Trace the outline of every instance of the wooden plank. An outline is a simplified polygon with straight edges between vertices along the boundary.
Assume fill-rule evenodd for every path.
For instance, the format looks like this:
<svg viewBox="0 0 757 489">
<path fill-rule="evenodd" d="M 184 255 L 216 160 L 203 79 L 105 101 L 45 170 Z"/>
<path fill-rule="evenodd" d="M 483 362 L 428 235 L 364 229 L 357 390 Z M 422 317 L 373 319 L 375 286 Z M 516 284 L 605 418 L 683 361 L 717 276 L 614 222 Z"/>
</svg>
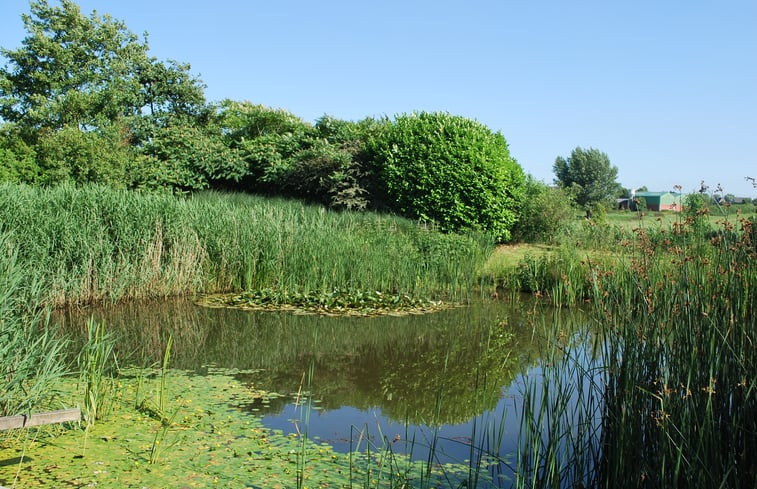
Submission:
<svg viewBox="0 0 757 489">
<path fill-rule="evenodd" d="M 11 416 L 5 417 L 0 417 L 0 431 L 19 428 L 23 428 L 42 425 L 71 421 L 79 421 L 81 416 L 79 407 L 73 409 L 59 410 L 55 411 L 26 415 Z"/>
</svg>

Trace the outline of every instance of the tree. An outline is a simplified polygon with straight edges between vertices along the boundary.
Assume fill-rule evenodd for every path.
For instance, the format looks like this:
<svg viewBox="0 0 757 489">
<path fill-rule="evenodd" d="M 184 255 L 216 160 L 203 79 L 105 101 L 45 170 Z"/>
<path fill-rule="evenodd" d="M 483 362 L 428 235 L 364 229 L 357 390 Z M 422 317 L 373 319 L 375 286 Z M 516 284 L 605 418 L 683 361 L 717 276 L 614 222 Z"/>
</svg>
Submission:
<svg viewBox="0 0 757 489">
<path fill-rule="evenodd" d="M 0 114 L 5 120 L 30 129 L 46 128 L 56 130 L 68 125 L 85 129 L 101 126 L 103 120 L 112 122 L 126 116 L 140 116 L 145 108 L 152 116 L 158 113 L 195 114 L 204 104 L 203 87 L 199 81 L 188 74 L 189 66 L 173 62 L 163 63 L 148 55 L 148 45 L 128 30 L 124 23 L 107 16 L 101 17 L 95 11 L 88 18 L 72 0 L 61 0 L 61 6 L 50 6 L 46 0 L 33 0 L 30 5 L 31 13 L 21 16 L 28 34 L 22 42 L 22 47 L 15 50 L 1 49 L 0 53 L 9 60 L 9 65 L 0 69 Z"/>
<path fill-rule="evenodd" d="M 564 188 L 574 193 L 576 202 L 580 206 L 588 208 L 593 204 L 611 200 L 621 186 L 616 181 L 618 169 L 610 164 L 610 160 L 606 154 L 594 148 L 584 149 L 577 147 L 568 158 L 558 157 L 555 162 L 553 169 L 556 176 L 555 182 Z"/>
<path fill-rule="evenodd" d="M 554 242 L 561 234 L 569 229 L 575 221 L 574 217 L 578 213 L 567 191 L 559 187 L 551 187 L 542 182 L 534 180 L 529 174 L 526 179 L 524 196 L 521 204 L 519 218 L 513 230 L 513 238 L 518 241 L 529 242 Z"/>
<path fill-rule="evenodd" d="M 139 88 L 135 73 L 135 65 L 146 61 L 147 46 L 126 30 L 125 25 L 108 17 L 102 18 L 93 13 L 91 19 L 82 15 L 78 6 L 70 0 L 62 0 L 60 7 L 49 6 L 46 0 L 31 1 L 31 13 L 22 16 L 28 35 L 22 42 L 23 46 L 16 50 L 2 49 L 2 53 L 11 63 L 0 70 L 0 113 L 4 119 L 30 129 L 60 129 L 67 125 L 83 128 L 97 126 L 100 119 L 112 120 L 120 116 L 134 114 L 137 109 Z"/>
<path fill-rule="evenodd" d="M 373 177 L 377 183 L 376 191 L 390 210 L 407 217 L 436 222 L 441 229 L 453 231 L 465 228 L 480 229 L 491 233 L 499 240 L 506 241 L 511 238 L 511 229 L 517 219 L 517 211 L 523 192 L 524 174 L 520 166 L 510 154 L 505 138 L 477 121 L 444 113 L 431 113 L 421 112 L 397 117 L 369 142 Z"/>
<path fill-rule="evenodd" d="M 88 182 L 90 177 L 111 182 L 119 174 L 124 178 L 122 156 L 152 139 L 157 130 L 179 121 L 183 125 L 200 125 L 206 123 L 209 112 L 203 94 L 204 86 L 189 74 L 189 66 L 172 61 L 163 62 L 149 56 L 147 43 L 129 31 L 123 22 L 93 12 L 88 18 L 72 0 L 61 0 L 59 6 L 50 6 L 47 0 L 31 0 L 30 13 L 21 16 L 27 33 L 20 48 L 14 50 L 0 49 L 8 64 L 0 69 L 0 118 L 13 125 L 14 131 L 37 152 L 38 163 L 43 173 L 50 169 L 50 175 L 40 175 L 40 181 L 58 181 L 62 178 Z M 120 155 L 109 163 L 110 169 L 86 168 L 85 155 Z M 59 144 L 71 146 L 57 148 Z"/>
</svg>

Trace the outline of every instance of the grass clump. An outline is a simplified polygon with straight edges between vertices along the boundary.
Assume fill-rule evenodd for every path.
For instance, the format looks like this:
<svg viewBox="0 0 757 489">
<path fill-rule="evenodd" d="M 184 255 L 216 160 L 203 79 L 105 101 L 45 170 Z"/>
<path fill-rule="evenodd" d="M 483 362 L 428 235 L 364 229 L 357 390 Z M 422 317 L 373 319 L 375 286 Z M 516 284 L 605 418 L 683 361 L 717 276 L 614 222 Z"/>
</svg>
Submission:
<svg viewBox="0 0 757 489">
<path fill-rule="evenodd" d="M 113 401 L 114 379 L 117 366 L 114 350 L 116 339 L 113 335 L 106 332 L 104 322 L 97 322 L 91 319 L 87 323 L 87 339 L 77 358 L 77 363 L 79 374 L 79 381 L 84 390 L 84 397 L 83 408 L 84 418 L 88 427 L 92 426 L 108 412 Z"/>
</svg>

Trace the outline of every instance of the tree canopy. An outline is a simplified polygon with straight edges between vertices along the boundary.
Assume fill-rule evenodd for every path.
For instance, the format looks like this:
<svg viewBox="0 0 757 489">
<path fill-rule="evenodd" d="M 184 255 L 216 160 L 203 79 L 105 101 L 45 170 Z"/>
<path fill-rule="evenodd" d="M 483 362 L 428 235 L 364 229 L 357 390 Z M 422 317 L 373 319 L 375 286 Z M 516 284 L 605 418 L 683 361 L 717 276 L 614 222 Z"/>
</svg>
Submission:
<svg viewBox="0 0 757 489">
<path fill-rule="evenodd" d="M 594 148 L 584 149 L 576 147 L 568 158 L 557 157 L 553 167 L 556 177 L 555 182 L 562 187 L 571 191 L 575 197 L 576 203 L 583 207 L 587 207 L 599 202 L 611 200 L 621 187 L 616 180 L 618 171 L 617 167 L 611 165 L 607 154 Z"/>
<path fill-rule="evenodd" d="M 152 116 L 167 112 L 194 115 L 205 105 L 202 85 L 188 73 L 189 66 L 173 62 L 162 62 L 148 55 L 148 43 L 129 31 L 123 22 L 93 12 L 89 17 L 82 14 L 77 4 L 70 0 L 62 0 L 60 6 L 50 6 L 46 0 L 33 0 L 30 5 L 31 13 L 22 15 L 22 19 L 28 35 L 22 40 L 22 47 L 15 50 L 0 50 L 9 63 L 0 69 L 0 115 L 5 120 L 16 124 L 28 133 L 45 129 L 54 131 L 70 126 L 83 130 L 97 128 L 130 116 L 141 116 L 145 112 Z"/>
<path fill-rule="evenodd" d="M 2 135 L 4 151 L 0 160 L 0 174 L 8 179 L 31 183 L 82 182 L 94 181 L 122 186 L 136 184 L 127 180 L 127 167 L 145 151 L 150 155 L 150 145 L 170 127 L 205 125 L 210 112 L 204 97 L 204 85 L 189 73 L 189 65 L 171 61 L 164 62 L 150 56 L 147 41 L 130 32 L 123 22 L 96 13 L 86 16 L 72 0 L 62 0 L 58 6 L 50 5 L 47 0 L 31 0 L 30 13 L 21 15 L 27 34 L 18 49 L 0 49 L 7 62 L 0 70 L 0 117 L 5 122 Z"/>
</svg>

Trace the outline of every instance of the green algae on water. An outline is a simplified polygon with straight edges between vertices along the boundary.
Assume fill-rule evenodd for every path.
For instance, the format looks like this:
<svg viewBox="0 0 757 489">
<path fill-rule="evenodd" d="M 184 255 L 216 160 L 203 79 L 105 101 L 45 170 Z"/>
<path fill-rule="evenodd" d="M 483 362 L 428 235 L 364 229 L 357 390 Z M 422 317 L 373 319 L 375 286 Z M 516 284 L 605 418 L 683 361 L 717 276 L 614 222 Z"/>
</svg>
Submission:
<svg viewBox="0 0 757 489">
<path fill-rule="evenodd" d="M 138 409 L 140 399 L 154 395 L 158 378 L 124 370 L 117 381 L 114 407 L 110 415 L 85 431 L 84 426 L 44 427 L 2 433 L 0 440 L 0 485 L 10 487 L 35 487 L 162 488 L 166 487 L 189 488 L 225 487 L 242 488 L 274 488 L 295 487 L 299 462 L 305 487 L 347 487 L 356 482 L 361 484 L 370 478 L 370 487 L 397 487 L 399 479 L 411 486 L 413 480 L 429 481 L 425 465 L 379 448 L 366 452 L 348 454 L 338 453 L 328 444 L 264 427 L 260 418 L 244 411 L 241 407 L 255 399 L 276 393 L 264 393 L 236 380 L 237 371 L 209 368 L 207 376 L 176 370 L 171 370 L 168 403 L 177 413 L 168 426 L 148 412 Z M 445 466 L 434 469 L 430 478 L 445 486 L 449 480 L 458 480 L 467 473 L 467 467 Z M 74 379 L 65 379 L 60 401 L 69 403 L 80 396 Z M 160 450 L 159 458 L 154 456 L 153 450 Z"/>
</svg>

